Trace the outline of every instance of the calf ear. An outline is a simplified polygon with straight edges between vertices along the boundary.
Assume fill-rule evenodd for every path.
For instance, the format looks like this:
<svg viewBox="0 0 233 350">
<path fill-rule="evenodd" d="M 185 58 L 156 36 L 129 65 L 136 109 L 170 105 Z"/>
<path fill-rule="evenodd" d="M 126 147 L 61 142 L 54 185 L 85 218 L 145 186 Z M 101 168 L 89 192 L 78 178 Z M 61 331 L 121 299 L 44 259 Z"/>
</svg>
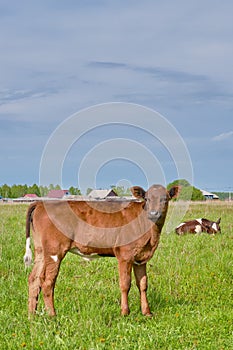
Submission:
<svg viewBox="0 0 233 350">
<path fill-rule="evenodd" d="M 177 197 L 181 189 L 181 187 L 179 186 L 173 186 L 169 191 L 169 193 L 170 199 L 175 198 Z"/>
<path fill-rule="evenodd" d="M 220 224 L 221 220 L 221 218 L 219 218 L 216 223 L 219 224 Z"/>
<path fill-rule="evenodd" d="M 143 198 L 143 199 L 145 198 L 145 194 L 146 194 L 145 190 L 139 186 L 133 186 L 135 187 L 131 187 L 130 189 L 134 197 L 139 198 Z"/>
</svg>

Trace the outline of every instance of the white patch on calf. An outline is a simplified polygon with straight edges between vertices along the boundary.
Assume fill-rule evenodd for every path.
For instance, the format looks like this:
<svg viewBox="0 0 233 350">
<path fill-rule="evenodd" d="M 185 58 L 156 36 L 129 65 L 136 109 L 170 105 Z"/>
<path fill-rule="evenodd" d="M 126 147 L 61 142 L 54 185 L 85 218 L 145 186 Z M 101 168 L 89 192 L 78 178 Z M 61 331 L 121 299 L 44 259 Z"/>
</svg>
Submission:
<svg viewBox="0 0 233 350">
<path fill-rule="evenodd" d="M 213 223 L 212 228 L 217 232 L 218 231 L 217 226 L 217 224 L 215 223 Z"/>
<path fill-rule="evenodd" d="M 26 253 L 29 249 L 30 251 L 30 238 L 29 236 L 26 240 Z"/>
<path fill-rule="evenodd" d="M 55 261 L 53 262 L 57 262 L 58 260 L 58 256 L 56 255 L 51 255 L 50 257 Z"/>
<path fill-rule="evenodd" d="M 84 254 L 80 252 L 81 251 L 77 248 L 75 247 L 71 249 L 70 252 L 74 254 L 76 254 L 83 258 L 83 259 L 87 261 L 91 261 L 97 258 L 99 258 L 102 256 L 98 256 L 100 255 L 94 253 L 87 255 Z"/>
<path fill-rule="evenodd" d="M 186 223 L 181 223 L 176 227 L 177 229 L 185 224 Z"/>
<path fill-rule="evenodd" d="M 26 252 L 24 256 L 24 262 L 26 267 L 29 267 L 31 265 L 32 261 L 32 252 L 30 246 L 30 238 L 29 236 L 26 240 Z"/>
<path fill-rule="evenodd" d="M 195 220 L 200 223 L 202 226 L 202 218 L 200 218 L 198 219 Z"/>
<path fill-rule="evenodd" d="M 196 233 L 201 233 L 202 231 L 202 226 L 200 225 L 196 225 L 195 230 Z"/>
</svg>

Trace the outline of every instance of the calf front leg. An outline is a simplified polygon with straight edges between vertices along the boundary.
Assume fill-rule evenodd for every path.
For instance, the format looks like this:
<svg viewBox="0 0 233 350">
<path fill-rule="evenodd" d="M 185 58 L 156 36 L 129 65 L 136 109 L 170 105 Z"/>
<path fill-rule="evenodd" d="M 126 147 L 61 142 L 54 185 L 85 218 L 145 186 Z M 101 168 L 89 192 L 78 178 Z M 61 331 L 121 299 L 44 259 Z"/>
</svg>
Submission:
<svg viewBox="0 0 233 350">
<path fill-rule="evenodd" d="M 146 295 L 148 283 L 147 285 L 147 283 L 146 264 L 138 265 L 133 264 L 135 265 L 133 265 L 136 282 L 138 288 L 140 293 L 141 309 L 143 315 L 150 316 L 152 315 L 150 310 L 147 298 L 147 293 Z"/>
<path fill-rule="evenodd" d="M 120 284 L 121 294 L 121 315 L 128 315 L 130 312 L 128 304 L 128 295 L 131 285 L 131 279 L 132 263 L 131 263 L 124 261 L 118 261 L 119 275 Z"/>
</svg>

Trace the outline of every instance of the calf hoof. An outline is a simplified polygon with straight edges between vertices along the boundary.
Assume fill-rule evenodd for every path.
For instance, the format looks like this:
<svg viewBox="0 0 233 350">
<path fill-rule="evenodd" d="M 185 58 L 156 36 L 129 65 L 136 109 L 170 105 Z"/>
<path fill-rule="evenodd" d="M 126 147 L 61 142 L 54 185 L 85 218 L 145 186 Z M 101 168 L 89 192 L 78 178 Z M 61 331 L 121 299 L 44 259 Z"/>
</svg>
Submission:
<svg viewBox="0 0 233 350">
<path fill-rule="evenodd" d="M 143 312 L 142 313 L 143 315 L 148 317 L 152 317 L 153 315 L 149 309 L 148 309 Z"/>
<path fill-rule="evenodd" d="M 50 308 L 46 308 L 46 311 L 49 317 L 53 317 L 56 316 L 56 311 L 55 310 Z"/>
<path fill-rule="evenodd" d="M 36 315 L 36 312 L 28 312 L 28 320 L 30 321 L 34 319 Z"/>
<path fill-rule="evenodd" d="M 130 314 L 130 310 L 128 309 L 122 309 L 121 312 L 121 316 L 128 316 Z"/>
<path fill-rule="evenodd" d="M 49 317 L 55 317 L 56 316 L 56 312 L 54 311 L 50 312 L 52 311 L 48 312 Z"/>
</svg>

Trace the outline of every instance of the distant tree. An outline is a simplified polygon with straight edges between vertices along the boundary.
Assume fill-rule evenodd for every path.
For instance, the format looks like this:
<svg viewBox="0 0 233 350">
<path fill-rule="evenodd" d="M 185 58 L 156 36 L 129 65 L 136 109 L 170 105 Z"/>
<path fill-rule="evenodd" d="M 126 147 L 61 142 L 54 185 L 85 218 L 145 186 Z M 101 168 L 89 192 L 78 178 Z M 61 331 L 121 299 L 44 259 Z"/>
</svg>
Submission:
<svg viewBox="0 0 233 350">
<path fill-rule="evenodd" d="M 17 198 L 21 196 L 22 196 L 22 195 L 19 190 L 19 186 L 15 184 L 14 183 L 11 187 L 10 196 L 7 197 L 13 198 Z"/>
<path fill-rule="evenodd" d="M 49 192 L 50 191 L 55 189 L 55 186 L 52 184 L 51 183 L 48 187 Z"/>
<path fill-rule="evenodd" d="M 5 184 L 1 186 L 1 196 L 4 198 L 11 198 L 11 187 L 6 184 Z"/>
<path fill-rule="evenodd" d="M 116 192 L 119 197 L 128 196 L 132 195 L 131 194 L 131 192 L 129 188 L 125 188 L 124 186 L 111 186 L 112 189 Z"/>
<path fill-rule="evenodd" d="M 28 193 L 37 194 L 35 195 L 40 196 L 40 190 L 37 184 L 33 184 L 32 186 L 28 187 Z"/>
<path fill-rule="evenodd" d="M 180 185 L 181 186 L 184 188 L 185 187 L 189 187 L 191 186 L 189 182 L 185 179 L 178 179 L 174 181 L 167 186 L 168 189 L 174 186 Z"/>
<path fill-rule="evenodd" d="M 87 188 L 86 192 L 86 196 L 87 194 L 88 196 L 93 189 L 91 188 Z"/>
<path fill-rule="evenodd" d="M 39 188 L 41 198 L 42 197 L 48 196 L 47 195 L 49 191 L 47 186 L 42 186 L 42 184 Z"/>
<path fill-rule="evenodd" d="M 219 197 L 220 200 L 233 200 L 233 193 L 229 191 L 230 192 L 211 192 L 215 194 Z"/>
<path fill-rule="evenodd" d="M 190 184 L 187 180 L 183 179 L 178 179 L 180 180 L 176 180 L 169 184 L 167 187 L 169 189 L 174 186 L 178 185 L 181 186 L 181 190 L 177 199 L 175 200 L 190 200 L 194 201 L 203 200 L 205 199 L 200 190 Z"/>
<path fill-rule="evenodd" d="M 61 189 L 60 185 L 56 184 L 57 185 L 51 184 L 48 186 L 48 190 L 50 191 L 53 190 L 61 190 Z"/>
<path fill-rule="evenodd" d="M 13 198 L 17 198 L 22 197 L 26 194 L 28 190 L 28 186 L 26 184 L 24 185 L 17 185 L 15 184 L 11 186 L 11 193 L 10 197 Z"/>
<path fill-rule="evenodd" d="M 193 186 L 193 190 L 191 200 L 195 201 L 204 200 L 205 200 L 205 198 L 200 190 L 194 187 Z"/>
<path fill-rule="evenodd" d="M 69 188 L 69 191 L 72 196 L 73 195 L 81 195 L 81 191 L 79 189 L 72 186 Z"/>
</svg>

